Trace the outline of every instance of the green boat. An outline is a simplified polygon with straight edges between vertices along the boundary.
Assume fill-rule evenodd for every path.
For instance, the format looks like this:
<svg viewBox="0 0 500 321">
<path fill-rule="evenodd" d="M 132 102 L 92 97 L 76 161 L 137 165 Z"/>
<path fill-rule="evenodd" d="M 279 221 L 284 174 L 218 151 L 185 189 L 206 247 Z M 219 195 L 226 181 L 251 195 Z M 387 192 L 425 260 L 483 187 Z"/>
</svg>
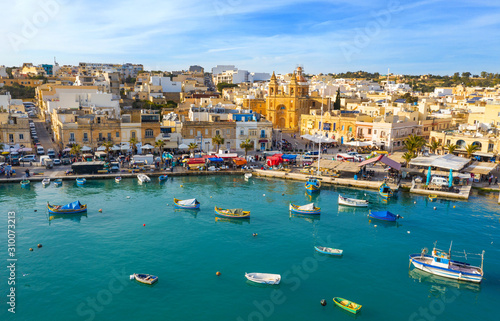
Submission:
<svg viewBox="0 0 500 321">
<path fill-rule="evenodd" d="M 354 314 L 357 314 L 361 308 L 362 306 L 349 300 L 343 299 L 345 298 L 336 297 L 332 299 L 336 305 Z"/>
<path fill-rule="evenodd" d="M 28 187 L 30 185 L 30 181 L 27 179 L 23 179 L 20 183 L 21 187 Z"/>
</svg>

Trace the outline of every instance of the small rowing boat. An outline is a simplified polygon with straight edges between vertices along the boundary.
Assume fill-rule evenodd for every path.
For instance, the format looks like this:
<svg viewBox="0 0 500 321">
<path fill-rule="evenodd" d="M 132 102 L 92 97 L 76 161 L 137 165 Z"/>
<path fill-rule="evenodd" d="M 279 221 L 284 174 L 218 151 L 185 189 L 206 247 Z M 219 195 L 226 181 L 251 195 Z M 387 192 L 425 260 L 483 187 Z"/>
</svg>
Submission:
<svg viewBox="0 0 500 321">
<path fill-rule="evenodd" d="M 74 214 L 87 212 L 87 204 L 82 204 L 78 201 L 77 201 L 64 205 L 52 205 L 47 202 L 47 208 L 49 213 L 52 214 Z"/>
<path fill-rule="evenodd" d="M 166 181 L 168 177 L 168 175 L 161 175 L 158 177 L 158 181 L 161 182 Z"/>
<path fill-rule="evenodd" d="M 241 218 L 246 219 L 250 218 L 250 211 L 242 211 L 244 210 L 240 208 L 232 209 L 223 209 L 215 206 L 215 213 L 217 216 L 229 218 Z"/>
<path fill-rule="evenodd" d="M 252 173 L 245 173 L 244 176 L 245 179 L 247 180 L 253 176 Z"/>
<path fill-rule="evenodd" d="M 42 185 L 45 187 L 49 185 L 50 185 L 50 178 L 44 178 L 42 181 Z"/>
<path fill-rule="evenodd" d="M 139 282 L 142 283 L 146 284 L 151 285 L 157 282 L 158 280 L 158 276 L 151 275 L 147 274 L 137 274 L 135 273 L 129 277 L 132 279 L 134 279 Z"/>
<path fill-rule="evenodd" d="M 338 204 L 340 205 L 356 207 L 367 207 L 369 203 L 368 202 L 367 200 L 358 199 L 348 198 L 343 197 L 340 195 L 339 194 L 338 200 Z"/>
<path fill-rule="evenodd" d="M 151 180 L 147 175 L 143 174 L 138 174 L 137 177 L 140 184 L 146 183 L 151 181 Z"/>
<path fill-rule="evenodd" d="M 393 191 L 385 182 L 381 184 L 379 188 L 379 193 L 382 198 L 382 199 L 387 200 L 393 195 Z"/>
<path fill-rule="evenodd" d="M 335 304 L 345 310 L 350 312 L 354 314 L 357 314 L 361 308 L 362 306 L 349 300 L 338 297 L 334 297 L 333 300 Z"/>
<path fill-rule="evenodd" d="M 28 187 L 30 185 L 30 181 L 27 179 L 23 179 L 20 183 L 21 187 Z"/>
<path fill-rule="evenodd" d="M 62 179 L 60 178 L 56 179 L 54 182 L 54 186 L 58 187 L 62 186 Z"/>
<path fill-rule="evenodd" d="M 200 204 L 195 198 L 193 199 L 182 200 L 174 198 L 174 205 L 176 208 L 187 209 L 198 209 L 200 208 Z"/>
<path fill-rule="evenodd" d="M 436 200 L 437 199 L 437 195 L 433 194 L 429 194 L 431 195 L 428 195 L 428 199 L 432 202 Z"/>
<path fill-rule="evenodd" d="M 338 256 L 342 256 L 343 252 L 343 250 L 339 249 L 328 248 L 328 247 L 315 246 L 315 250 L 320 253 L 329 255 Z"/>
<path fill-rule="evenodd" d="M 76 178 L 76 181 L 77 185 L 83 186 L 86 182 L 86 179 L 84 178 Z"/>
<path fill-rule="evenodd" d="M 261 273 L 245 273 L 245 277 L 250 281 L 257 283 L 275 285 L 279 284 L 281 280 L 281 275 L 277 274 Z"/>
<path fill-rule="evenodd" d="M 115 182 L 117 183 L 121 182 L 122 178 L 120 176 L 116 176 L 118 177 L 115 177 Z"/>
<path fill-rule="evenodd" d="M 319 191 L 321 186 L 321 184 L 320 180 L 314 177 L 309 177 L 305 184 L 305 188 L 307 193 L 311 194 Z"/>
<path fill-rule="evenodd" d="M 384 221 L 386 221 L 395 222 L 397 219 L 404 218 L 399 215 L 394 214 L 388 211 L 373 211 L 375 212 L 369 211 L 368 217 Z"/>
<path fill-rule="evenodd" d="M 321 208 L 317 207 L 314 206 L 314 203 L 310 203 L 306 205 L 301 206 L 290 203 L 289 205 L 289 209 L 291 213 L 303 215 L 320 215 L 321 213 Z"/>
</svg>

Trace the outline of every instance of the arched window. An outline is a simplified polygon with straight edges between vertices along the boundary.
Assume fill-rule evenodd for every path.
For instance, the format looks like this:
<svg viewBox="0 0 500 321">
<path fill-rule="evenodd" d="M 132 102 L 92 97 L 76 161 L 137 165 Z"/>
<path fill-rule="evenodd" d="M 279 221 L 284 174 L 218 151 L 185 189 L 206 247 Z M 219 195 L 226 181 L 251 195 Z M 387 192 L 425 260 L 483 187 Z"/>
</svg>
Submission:
<svg viewBox="0 0 500 321">
<path fill-rule="evenodd" d="M 464 140 L 458 140 L 456 143 L 457 147 L 460 148 L 465 148 L 466 144 Z"/>
<path fill-rule="evenodd" d="M 146 129 L 145 132 L 145 136 L 146 138 L 150 138 L 154 137 L 153 130 L 151 129 Z"/>
<path fill-rule="evenodd" d="M 131 133 L 131 138 L 136 138 L 136 133 L 137 132 L 133 131 Z"/>
</svg>

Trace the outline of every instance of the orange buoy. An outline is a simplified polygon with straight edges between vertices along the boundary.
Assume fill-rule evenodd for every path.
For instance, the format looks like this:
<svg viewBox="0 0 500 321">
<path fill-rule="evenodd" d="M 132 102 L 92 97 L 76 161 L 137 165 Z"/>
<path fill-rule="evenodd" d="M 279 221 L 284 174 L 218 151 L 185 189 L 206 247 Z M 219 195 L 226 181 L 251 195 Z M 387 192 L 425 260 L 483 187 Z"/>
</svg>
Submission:
<svg viewBox="0 0 500 321">
<path fill-rule="evenodd" d="M 29 248 L 29 251 L 33 251 L 33 248 Z"/>
<path fill-rule="evenodd" d="M 146 225 L 147 224 L 143 224 L 144 228 Z"/>
<path fill-rule="evenodd" d="M 42 247 L 42 244 L 38 244 L 37 247 L 40 248 Z"/>
<path fill-rule="evenodd" d="M 216 273 L 217 276 L 220 276 L 221 274 L 218 270 Z"/>
<path fill-rule="evenodd" d="M 101 213 L 102 213 L 102 209 L 97 210 Z"/>
</svg>

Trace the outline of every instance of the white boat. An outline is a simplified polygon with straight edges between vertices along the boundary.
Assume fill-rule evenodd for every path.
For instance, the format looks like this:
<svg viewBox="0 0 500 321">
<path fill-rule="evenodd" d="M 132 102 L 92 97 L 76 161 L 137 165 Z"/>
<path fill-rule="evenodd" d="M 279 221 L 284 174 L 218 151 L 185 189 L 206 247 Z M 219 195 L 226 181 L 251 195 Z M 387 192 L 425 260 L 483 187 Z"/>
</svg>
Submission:
<svg viewBox="0 0 500 321">
<path fill-rule="evenodd" d="M 343 252 L 343 250 L 319 246 L 315 246 L 315 250 L 321 253 L 329 255 L 338 256 L 342 256 Z"/>
<path fill-rule="evenodd" d="M 367 200 L 358 199 L 348 198 L 343 197 L 340 195 L 339 194 L 338 200 L 338 204 L 340 205 L 356 207 L 367 207 L 369 203 L 368 202 Z"/>
<path fill-rule="evenodd" d="M 50 178 L 45 178 L 42 180 L 42 184 L 44 187 L 50 184 Z"/>
<path fill-rule="evenodd" d="M 247 180 L 253 176 L 252 173 L 245 173 L 244 176 L 245 179 Z"/>
<path fill-rule="evenodd" d="M 115 178 L 115 182 L 118 183 L 123 179 L 119 176 L 118 176 L 116 177 Z"/>
<path fill-rule="evenodd" d="M 151 181 L 151 180 L 147 175 L 143 174 L 138 174 L 137 177 L 139 181 L 140 184 L 146 183 Z"/>
<path fill-rule="evenodd" d="M 259 273 L 245 273 L 245 277 L 250 281 L 257 283 L 266 284 L 276 285 L 280 283 L 281 279 L 281 275 L 277 274 Z"/>
<path fill-rule="evenodd" d="M 411 254 L 409 258 L 410 260 L 410 264 L 413 264 L 415 268 L 436 275 L 448 278 L 478 283 L 482 282 L 483 274 L 483 267 L 484 251 L 480 254 L 475 254 L 458 252 L 465 255 L 465 257 L 472 255 L 479 255 L 481 258 L 481 267 L 473 266 L 467 263 L 451 260 L 451 244 L 448 252 L 436 248 L 435 243 L 431 255 L 427 255 L 427 250 L 425 247 L 420 254 Z"/>
</svg>

